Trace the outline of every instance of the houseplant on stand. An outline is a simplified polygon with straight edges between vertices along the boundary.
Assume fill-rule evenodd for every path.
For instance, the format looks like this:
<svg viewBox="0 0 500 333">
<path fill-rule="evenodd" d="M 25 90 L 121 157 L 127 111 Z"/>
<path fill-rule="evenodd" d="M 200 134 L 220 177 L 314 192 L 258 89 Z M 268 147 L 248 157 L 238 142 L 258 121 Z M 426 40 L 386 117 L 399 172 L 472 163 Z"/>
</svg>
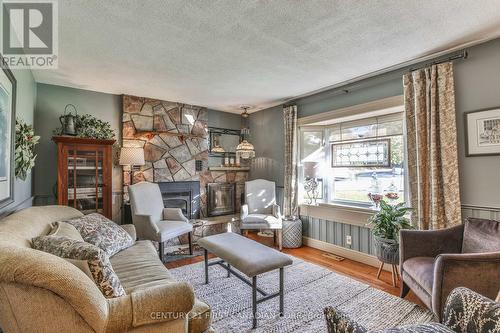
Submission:
<svg viewBox="0 0 500 333">
<path fill-rule="evenodd" d="M 396 277 L 399 278 L 397 265 L 399 264 L 399 231 L 402 229 L 412 229 L 413 227 L 409 219 L 406 215 L 412 209 L 405 206 L 405 203 L 400 203 L 395 205 L 391 205 L 382 200 L 380 203 L 380 210 L 370 217 L 368 225 L 372 226 L 372 230 L 374 242 L 374 248 L 376 256 L 381 262 L 377 275 L 379 277 L 385 263 L 392 265 L 392 278 L 393 286 L 396 286 Z"/>
</svg>

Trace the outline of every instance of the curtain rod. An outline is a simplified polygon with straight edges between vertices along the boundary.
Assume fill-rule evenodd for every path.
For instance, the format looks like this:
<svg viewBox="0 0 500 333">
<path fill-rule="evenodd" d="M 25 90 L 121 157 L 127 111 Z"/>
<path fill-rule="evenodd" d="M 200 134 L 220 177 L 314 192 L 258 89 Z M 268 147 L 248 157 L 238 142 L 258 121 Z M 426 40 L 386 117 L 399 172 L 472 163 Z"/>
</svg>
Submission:
<svg viewBox="0 0 500 333">
<path fill-rule="evenodd" d="M 435 61 L 422 64 L 420 66 L 412 68 L 409 68 L 408 71 L 412 71 L 427 67 L 431 65 L 435 65 L 456 60 L 465 59 L 469 58 L 468 57 L 468 53 L 467 49 L 463 49 L 465 50 L 462 50 L 457 54 L 452 55 L 447 57 L 443 59 L 435 60 Z"/>
<path fill-rule="evenodd" d="M 404 62 L 379 70 L 347 80 L 331 86 L 327 87 L 302 95 L 287 100 L 282 103 L 285 106 L 295 103 L 299 99 L 308 97 L 327 91 L 337 90 L 345 93 L 349 93 L 349 87 L 386 74 L 395 73 L 399 71 L 403 72 L 407 71 L 411 71 L 428 66 L 461 59 L 467 59 L 468 55 L 468 50 L 465 48 L 458 51 L 451 52 L 447 52 L 444 54 L 436 54 Z"/>
</svg>

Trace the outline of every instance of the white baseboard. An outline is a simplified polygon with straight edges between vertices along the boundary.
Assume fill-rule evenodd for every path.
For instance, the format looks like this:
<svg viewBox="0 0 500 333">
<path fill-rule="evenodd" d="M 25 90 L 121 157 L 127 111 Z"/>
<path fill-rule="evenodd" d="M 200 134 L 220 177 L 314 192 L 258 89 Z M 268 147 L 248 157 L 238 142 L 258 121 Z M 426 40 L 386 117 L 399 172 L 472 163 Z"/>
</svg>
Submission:
<svg viewBox="0 0 500 333">
<path fill-rule="evenodd" d="M 349 249 L 329 243 L 307 237 L 303 237 L 303 244 L 307 246 L 321 250 L 327 252 L 352 260 L 376 267 L 378 268 L 380 266 L 380 262 L 375 256 L 367 254 L 357 251 Z M 391 265 L 385 264 L 383 269 L 391 273 Z"/>
</svg>

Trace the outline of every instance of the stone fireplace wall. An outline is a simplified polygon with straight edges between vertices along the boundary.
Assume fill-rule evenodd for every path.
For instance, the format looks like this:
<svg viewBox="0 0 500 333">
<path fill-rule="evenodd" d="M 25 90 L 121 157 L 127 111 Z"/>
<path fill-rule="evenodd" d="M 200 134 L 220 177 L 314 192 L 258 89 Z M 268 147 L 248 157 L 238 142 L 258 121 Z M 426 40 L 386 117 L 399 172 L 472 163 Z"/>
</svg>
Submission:
<svg viewBox="0 0 500 333">
<path fill-rule="evenodd" d="M 207 217 L 206 184 L 213 182 L 236 182 L 236 206 L 238 212 L 240 209 L 240 198 L 244 190 L 244 183 L 248 177 L 248 172 L 232 171 L 208 171 L 208 110 L 202 107 L 167 101 L 157 100 L 148 98 L 125 95 L 123 97 L 122 140 L 122 147 L 140 147 L 144 148 L 146 164 L 133 173 L 133 183 L 141 181 L 157 182 L 200 181 L 200 217 Z M 124 199 L 128 200 L 128 188 L 131 171 L 124 168 Z M 196 170 L 196 161 L 200 161 L 202 166 L 201 172 Z"/>
</svg>

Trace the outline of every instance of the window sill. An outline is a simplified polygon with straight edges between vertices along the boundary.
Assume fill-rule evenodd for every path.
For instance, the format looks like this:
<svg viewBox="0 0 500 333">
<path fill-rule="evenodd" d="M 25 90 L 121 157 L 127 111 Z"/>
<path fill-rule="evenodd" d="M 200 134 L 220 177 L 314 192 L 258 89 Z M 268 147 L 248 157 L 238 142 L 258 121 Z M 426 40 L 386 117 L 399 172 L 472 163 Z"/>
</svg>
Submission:
<svg viewBox="0 0 500 333">
<path fill-rule="evenodd" d="M 350 210 L 358 212 L 363 212 L 372 214 L 379 211 L 379 209 L 377 209 L 369 207 L 358 206 L 339 203 L 318 203 L 318 207 L 319 206 L 334 208 L 339 209 Z"/>
<path fill-rule="evenodd" d="M 304 215 L 319 219 L 327 220 L 337 222 L 364 227 L 367 227 L 368 219 L 378 210 L 362 207 L 358 207 L 329 203 L 322 203 L 315 205 L 303 204 L 299 205 L 299 209 L 300 215 Z"/>
</svg>

